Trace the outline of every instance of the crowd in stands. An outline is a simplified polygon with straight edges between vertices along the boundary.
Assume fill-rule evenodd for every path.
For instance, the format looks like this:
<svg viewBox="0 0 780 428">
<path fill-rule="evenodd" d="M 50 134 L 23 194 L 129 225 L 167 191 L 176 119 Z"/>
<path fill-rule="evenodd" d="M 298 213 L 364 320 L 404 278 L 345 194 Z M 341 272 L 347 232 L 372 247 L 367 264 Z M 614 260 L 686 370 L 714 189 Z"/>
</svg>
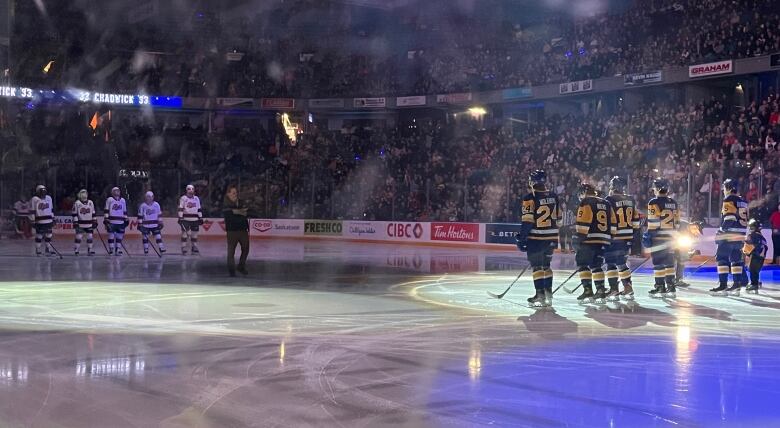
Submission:
<svg viewBox="0 0 780 428">
<path fill-rule="evenodd" d="M 63 86 L 184 96 L 251 97 L 291 96 L 308 98 L 350 96 L 381 96 L 427 94 L 509 88 L 619 75 L 724 59 L 738 59 L 780 52 L 780 13 L 774 0 L 663 0 L 639 1 L 619 12 L 604 10 L 594 15 L 578 16 L 554 11 L 539 19 L 521 23 L 511 3 L 496 1 L 478 11 L 433 2 L 422 5 L 415 2 L 396 10 L 369 13 L 342 2 L 305 0 L 271 2 L 268 8 L 238 19 L 221 18 L 219 9 L 212 14 L 180 17 L 188 25 L 162 24 L 158 21 L 134 23 L 127 27 L 115 22 L 111 31 L 95 23 L 96 17 L 68 2 L 50 6 L 64 9 L 49 12 L 52 25 L 38 32 L 26 31 L 40 17 L 32 2 L 22 2 L 14 28 L 20 44 L 29 47 L 17 55 L 18 66 L 11 70 L 10 79 L 21 84 Z M 41 67 L 55 59 L 49 72 L 41 73 Z"/>
<path fill-rule="evenodd" d="M 84 127 L 83 111 L 67 113 L 42 109 L 23 112 L 5 127 L 2 134 L 4 206 L 8 206 L 19 190 L 28 190 L 42 181 L 53 190 L 59 212 L 68 212 L 80 187 L 87 187 L 96 201 L 103 201 L 111 187 L 120 184 L 133 205 L 140 203 L 143 192 L 153 189 L 167 214 L 175 214 L 177 198 L 187 183 L 195 183 L 207 214 L 215 215 L 227 184 L 237 183 L 255 217 L 512 222 L 518 219 L 518 202 L 527 188 L 527 173 L 537 168 L 549 171 L 551 189 L 560 194 L 568 210 L 574 210 L 578 183 L 586 180 L 605 192 L 610 176 L 626 176 L 642 207 L 649 197 L 652 178 L 662 176 L 673 179 L 672 194 L 681 204 L 684 216 L 696 219 L 718 216 L 719 184 L 724 178 L 740 178 L 741 192 L 751 202 L 751 214 L 765 220 L 777 205 L 780 188 L 780 99 L 775 92 L 759 102 L 740 109 L 720 98 L 689 106 L 649 105 L 631 112 L 621 110 L 612 115 L 554 116 L 520 130 L 467 119 L 447 123 L 425 118 L 394 127 L 345 127 L 337 132 L 313 128 L 292 144 L 281 131 L 232 127 L 210 133 L 207 125 L 194 126 L 175 116 L 153 119 L 128 111 L 95 129 Z M 148 172 L 148 176 L 118 175 L 119 170 Z"/>
</svg>

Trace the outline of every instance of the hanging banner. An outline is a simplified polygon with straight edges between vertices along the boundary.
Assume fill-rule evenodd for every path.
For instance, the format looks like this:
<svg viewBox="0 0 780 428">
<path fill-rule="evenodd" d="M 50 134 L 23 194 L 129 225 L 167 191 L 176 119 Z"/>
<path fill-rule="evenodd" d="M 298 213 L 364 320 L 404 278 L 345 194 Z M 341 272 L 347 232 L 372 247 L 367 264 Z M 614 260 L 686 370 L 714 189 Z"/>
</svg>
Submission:
<svg viewBox="0 0 780 428">
<path fill-rule="evenodd" d="M 452 94 L 445 94 L 437 95 L 436 99 L 438 104 L 461 104 L 468 103 L 472 101 L 472 93 L 454 93 Z"/>
<path fill-rule="evenodd" d="M 280 110 L 290 110 L 294 109 L 295 105 L 295 100 L 291 98 L 262 98 L 261 102 L 261 106 L 263 109 Z"/>
<path fill-rule="evenodd" d="M 353 99 L 353 106 L 356 108 L 382 108 L 386 107 L 386 98 L 382 97 L 380 98 L 357 98 Z"/>
<path fill-rule="evenodd" d="M 309 108 L 344 108 L 344 99 L 309 99 Z"/>
<path fill-rule="evenodd" d="M 689 66 L 689 77 L 694 78 L 725 74 L 733 73 L 733 61 L 729 60 L 716 62 Z"/>
<path fill-rule="evenodd" d="M 641 85 L 653 83 L 659 83 L 663 81 L 662 75 L 662 71 L 653 71 L 655 72 L 641 73 L 636 73 L 628 74 L 624 76 L 624 83 L 628 86 Z"/>
<path fill-rule="evenodd" d="M 400 97 L 396 98 L 396 106 L 400 107 L 423 106 L 427 105 L 427 100 L 426 96 L 408 96 L 406 97 Z"/>
<path fill-rule="evenodd" d="M 506 89 L 502 91 L 502 96 L 504 100 L 508 100 L 528 98 L 532 97 L 532 88 L 528 87 L 524 88 L 518 88 Z"/>
<path fill-rule="evenodd" d="M 559 94 L 563 95 L 583 92 L 592 91 L 593 89 L 593 84 L 591 79 L 587 80 L 572 82 L 563 83 L 559 85 Z"/>
</svg>

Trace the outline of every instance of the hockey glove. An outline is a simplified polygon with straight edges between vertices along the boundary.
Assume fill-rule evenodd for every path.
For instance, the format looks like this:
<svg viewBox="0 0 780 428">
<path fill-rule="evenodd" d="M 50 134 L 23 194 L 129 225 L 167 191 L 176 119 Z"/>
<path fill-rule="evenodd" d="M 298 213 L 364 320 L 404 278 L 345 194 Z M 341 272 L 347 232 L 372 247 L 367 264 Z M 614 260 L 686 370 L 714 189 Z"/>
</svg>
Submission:
<svg viewBox="0 0 780 428">
<path fill-rule="evenodd" d="M 177 223 L 182 227 L 184 226 L 184 222 L 182 218 L 179 218 Z"/>
<path fill-rule="evenodd" d="M 199 218 L 198 223 L 198 225 L 202 225 L 204 224 L 204 220 L 201 218 Z"/>
<path fill-rule="evenodd" d="M 642 246 L 645 248 L 650 248 L 653 246 L 652 237 L 650 233 L 649 232 L 645 232 L 642 237 Z"/>
<path fill-rule="evenodd" d="M 522 236 L 518 233 L 519 234 L 515 234 L 515 238 L 517 247 L 519 251 L 524 252 L 528 251 L 527 250 L 527 241 L 521 237 Z"/>
</svg>

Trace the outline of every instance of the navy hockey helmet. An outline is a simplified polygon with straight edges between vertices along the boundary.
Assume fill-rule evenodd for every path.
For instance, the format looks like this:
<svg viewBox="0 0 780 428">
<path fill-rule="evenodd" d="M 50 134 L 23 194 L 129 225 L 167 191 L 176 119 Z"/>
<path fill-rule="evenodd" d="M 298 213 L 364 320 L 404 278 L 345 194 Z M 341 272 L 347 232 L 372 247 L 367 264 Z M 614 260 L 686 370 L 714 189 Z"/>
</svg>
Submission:
<svg viewBox="0 0 780 428">
<path fill-rule="evenodd" d="M 667 193 L 669 189 L 669 182 L 666 178 L 658 178 L 654 179 L 653 183 L 653 187 L 657 192 L 662 193 Z"/>
<path fill-rule="evenodd" d="M 609 183 L 610 190 L 617 192 L 624 192 L 627 184 L 625 180 L 619 176 L 615 176 L 613 177 L 612 177 Z"/>
<path fill-rule="evenodd" d="M 581 183 L 578 190 L 578 194 L 580 198 L 584 198 L 586 196 L 594 196 L 598 193 L 596 189 L 593 185 L 589 183 L 584 182 L 582 183 Z"/>
<path fill-rule="evenodd" d="M 749 220 L 748 225 L 749 230 L 754 231 L 760 231 L 761 229 L 761 222 L 754 218 Z"/>
<path fill-rule="evenodd" d="M 733 179 L 726 179 L 723 183 L 723 187 L 725 191 L 729 193 L 736 192 L 738 189 L 739 184 L 737 180 Z"/>
<path fill-rule="evenodd" d="M 529 184 L 531 187 L 544 186 L 547 179 L 545 171 L 539 169 L 534 171 L 529 174 Z"/>
</svg>

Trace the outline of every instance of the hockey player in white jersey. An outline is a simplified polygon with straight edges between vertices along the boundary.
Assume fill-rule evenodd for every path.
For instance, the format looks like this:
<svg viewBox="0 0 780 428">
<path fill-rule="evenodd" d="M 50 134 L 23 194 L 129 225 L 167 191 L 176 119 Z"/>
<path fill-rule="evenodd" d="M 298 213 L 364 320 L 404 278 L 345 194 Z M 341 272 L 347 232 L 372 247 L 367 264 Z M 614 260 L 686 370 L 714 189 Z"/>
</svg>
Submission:
<svg viewBox="0 0 780 428">
<path fill-rule="evenodd" d="M 109 255 L 114 254 L 118 256 L 122 256 L 122 243 L 126 227 L 129 223 L 125 199 L 121 197 L 121 191 L 117 186 L 111 189 L 111 195 L 105 202 L 104 225 L 108 233 L 108 247 Z"/>
<path fill-rule="evenodd" d="M 198 238 L 199 226 L 203 224 L 203 217 L 201 204 L 199 198 L 194 193 L 194 185 L 187 185 L 185 194 L 181 196 L 178 208 L 178 222 L 182 230 L 181 244 L 183 256 L 187 254 L 187 243 L 188 237 L 191 244 L 191 249 L 193 254 L 200 254 L 197 246 Z"/>
<path fill-rule="evenodd" d="M 148 254 L 149 250 L 149 235 L 153 234 L 157 245 L 161 253 L 165 253 L 165 247 L 163 242 L 161 233 L 163 226 L 161 218 L 162 214 L 160 206 L 154 199 L 154 192 L 148 191 L 145 195 L 145 201 L 139 207 L 138 212 L 139 230 L 142 234 L 144 254 Z"/>
<path fill-rule="evenodd" d="M 51 247 L 52 236 L 52 232 L 54 224 L 53 207 L 53 202 L 51 197 L 47 193 L 47 188 L 43 185 L 36 186 L 36 193 L 31 202 L 31 206 L 33 213 L 35 232 L 36 255 L 41 257 L 44 243 L 45 242 L 45 250 L 46 254 L 54 254 L 53 247 Z"/>
<path fill-rule="evenodd" d="M 97 226 L 97 220 L 95 207 L 93 201 L 88 199 L 88 193 L 86 189 L 79 190 L 77 201 L 74 203 L 72 216 L 75 233 L 74 246 L 74 255 L 79 256 L 83 235 L 86 234 L 87 240 L 87 253 L 90 257 L 96 254 L 93 250 L 93 234 Z"/>
<path fill-rule="evenodd" d="M 29 239 L 32 235 L 31 221 L 33 213 L 30 200 L 28 199 L 22 194 L 14 204 L 13 209 L 15 230 L 18 237 Z"/>
</svg>

